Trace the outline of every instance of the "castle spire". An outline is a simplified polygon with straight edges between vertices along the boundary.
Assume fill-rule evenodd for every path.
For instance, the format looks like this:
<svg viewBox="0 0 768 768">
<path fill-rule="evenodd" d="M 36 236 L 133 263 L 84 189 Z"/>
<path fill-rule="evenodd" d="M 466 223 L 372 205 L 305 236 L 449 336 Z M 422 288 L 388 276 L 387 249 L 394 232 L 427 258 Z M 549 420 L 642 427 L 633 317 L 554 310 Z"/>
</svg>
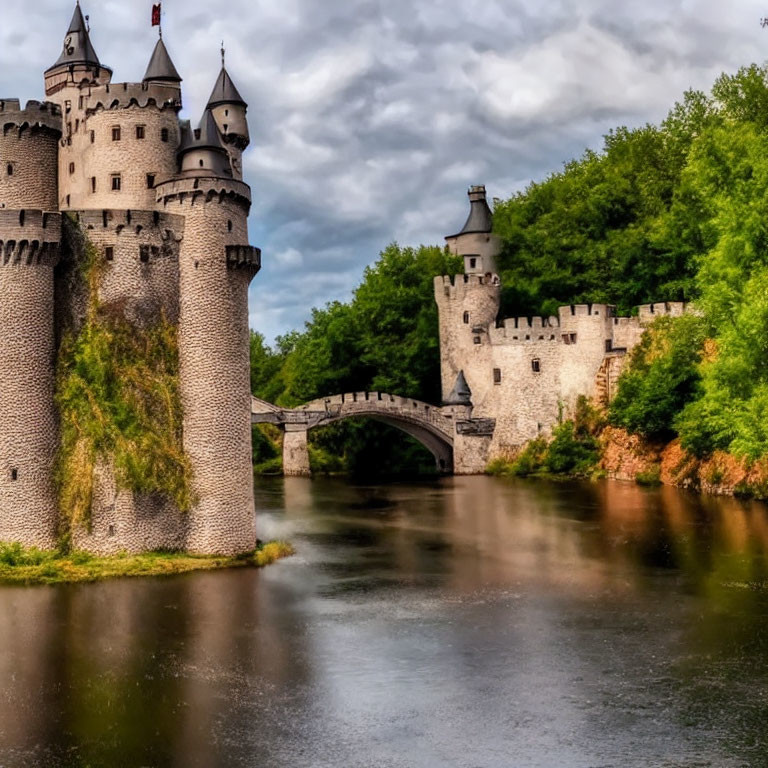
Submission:
<svg viewBox="0 0 768 768">
<path fill-rule="evenodd" d="M 248 106 L 234 84 L 224 64 L 225 58 L 225 50 L 222 44 L 222 67 L 207 105 L 209 109 L 222 104 Z"/>
<path fill-rule="evenodd" d="M 100 67 L 100 62 L 91 42 L 89 31 L 78 0 L 64 40 L 63 51 L 55 63 L 49 70 L 68 65 L 82 64 Z"/>
<path fill-rule="evenodd" d="M 142 82 L 159 82 L 180 83 L 182 79 L 172 61 L 161 36 L 157 42 L 153 52 Z"/>
<path fill-rule="evenodd" d="M 484 185 L 469 187 L 468 194 L 470 201 L 470 211 L 469 216 L 462 230 L 455 235 L 448 236 L 455 237 L 459 235 L 474 233 L 492 233 L 492 213 L 486 201 L 486 190 Z"/>
</svg>

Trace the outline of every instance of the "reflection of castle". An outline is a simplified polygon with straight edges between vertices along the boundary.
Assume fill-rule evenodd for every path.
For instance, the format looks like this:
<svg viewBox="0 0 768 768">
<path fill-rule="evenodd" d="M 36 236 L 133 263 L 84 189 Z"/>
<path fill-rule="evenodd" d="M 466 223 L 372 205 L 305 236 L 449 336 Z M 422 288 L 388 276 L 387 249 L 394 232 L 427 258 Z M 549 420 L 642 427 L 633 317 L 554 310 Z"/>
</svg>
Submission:
<svg viewBox="0 0 768 768">
<path fill-rule="evenodd" d="M 685 309 L 682 303 L 666 303 L 641 306 L 637 317 L 616 317 L 613 306 L 598 304 L 560 307 L 557 318 L 509 318 L 497 323 L 501 286 L 495 270 L 500 241 L 492 234 L 492 215 L 486 200 L 485 188 L 480 186 L 469 189 L 470 215 L 462 231 L 446 238 L 451 252 L 464 257 L 464 275 L 435 278 L 435 298 L 439 308 L 442 388 L 444 402 L 449 402 L 458 377 L 462 371 L 471 392 L 472 416 L 497 419 L 493 438 L 487 438 L 486 450 L 477 455 L 478 466 L 464 466 L 456 454 L 456 471 L 482 471 L 486 458 L 507 454 L 540 434 L 548 435 L 563 409 L 567 415 L 580 394 L 606 401 L 612 396 L 626 354 L 639 340 L 647 323 L 662 314 L 680 315 Z"/>
<path fill-rule="evenodd" d="M 251 457 L 247 290 L 260 265 L 260 252 L 248 244 L 247 217 L 251 202 L 249 187 L 242 181 L 242 153 L 249 143 L 245 104 L 223 65 L 198 129 L 180 122 L 181 81 L 162 39 L 158 40 L 142 83 L 111 83 L 112 71 L 100 63 L 78 3 L 59 58 L 45 73 L 46 103 L 0 100 L 0 435 L 0 539 L 47 546 L 55 544 L 59 524 L 51 471 L 58 437 L 53 397 L 55 344 L 64 323 L 83 315 L 70 290 L 71 261 L 62 245 L 62 211 L 80 224 L 103 262 L 97 287 L 100 304 L 120 312 L 139 328 L 163 315 L 178 326 L 184 446 L 193 467 L 198 505 L 185 517 L 162 500 L 116 490 L 111 466 L 99 467 L 90 532 L 81 532 L 78 544 L 100 552 L 179 546 L 202 552 L 246 551 L 255 545 Z"/>
</svg>

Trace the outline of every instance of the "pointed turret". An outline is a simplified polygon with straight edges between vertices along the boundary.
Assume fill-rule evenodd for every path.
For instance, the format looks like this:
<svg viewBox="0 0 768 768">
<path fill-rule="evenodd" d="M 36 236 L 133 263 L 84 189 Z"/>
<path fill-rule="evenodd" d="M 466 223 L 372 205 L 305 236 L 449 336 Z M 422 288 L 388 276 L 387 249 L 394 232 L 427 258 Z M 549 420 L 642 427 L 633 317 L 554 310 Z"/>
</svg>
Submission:
<svg viewBox="0 0 768 768">
<path fill-rule="evenodd" d="M 235 178 L 242 179 L 242 152 L 246 149 L 250 142 L 249 132 L 247 120 L 247 105 L 231 78 L 225 66 L 225 52 L 222 47 L 222 67 L 208 102 L 207 106 L 212 112 L 220 131 L 229 150 L 231 166 Z"/>
<path fill-rule="evenodd" d="M 174 65 L 162 38 L 159 38 L 153 52 L 145 74 L 143 80 L 146 83 L 154 82 L 166 84 L 181 83 L 182 79 Z"/>
<path fill-rule="evenodd" d="M 91 42 L 88 28 L 78 0 L 67 32 L 65 36 L 63 49 L 57 61 L 48 71 L 61 66 L 76 64 L 82 64 L 100 67 L 100 62 Z"/>
<path fill-rule="evenodd" d="M 461 370 L 458 375 L 453 389 L 446 400 L 444 405 L 453 406 L 472 406 L 471 396 L 472 394 L 465 377 L 463 370 Z"/>
<path fill-rule="evenodd" d="M 486 190 L 484 185 L 469 187 L 470 212 L 464 226 L 458 233 L 445 237 L 451 252 L 464 257 L 465 274 L 494 277 L 496 271 L 495 258 L 499 251 L 500 244 L 497 237 L 492 233 L 493 225 L 493 214 L 486 200 Z"/>
<path fill-rule="evenodd" d="M 66 101 L 72 101 L 75 94 L 62 92 L 69 89 L 77 89 L 82 85 L 102 85 L 110 82 L 112 71 L 101 64 L 91 42 L 89 28 L 78 1 L 64 39 L 63 49 L 59 57 L 53 65 L 45 71 L 45 86 L 46 96 L 51 97 L 63 107 Z"/>
<path fill-rule="evenodd" d="M 183 175 L 195 175 L 232 177 L 232 172 L 229 161 L 229 153 L 225 145 L 211 110 L 206 108 L 198 128 L 194 130 L 187 129 L 183 131 L 182 142 L 178 152 L 181 162 L 181 171 Z"/>
<path fill-rule="evenodd" d="M 208 107 L 212 109 L 217 106 L 225 104 L 232 105 L 239 105 L 243 107 L 247 107 L 246 103 L 241 96 L 225 67 L 223 65 L 208 102 Z"/>
</svg>

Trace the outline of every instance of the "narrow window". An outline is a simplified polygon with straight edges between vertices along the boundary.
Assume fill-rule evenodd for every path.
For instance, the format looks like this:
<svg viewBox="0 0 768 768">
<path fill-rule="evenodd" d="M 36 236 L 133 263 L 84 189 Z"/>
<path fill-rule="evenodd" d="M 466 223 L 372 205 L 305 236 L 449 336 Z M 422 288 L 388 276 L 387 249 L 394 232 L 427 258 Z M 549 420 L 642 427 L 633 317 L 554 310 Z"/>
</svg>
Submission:
<svg viewBox="0 0 768 768">
<path fill-rule="evenodd" d="M 143 140 L 145 137 L 145 126 L 143 125 L 137 125 L 136 128 L 136 139 L 139 140 Z"/>
<path fill-rule="evenodd" d="M 70 175 L 74 174 L 75 170 L 75 164 L 74 162 L 70 162 L 69 165 L 69 173 Z"/>
<path fill-rule="evenodd" d="M 202 167 L 204 166 L 204 162 L 201 158 L 199 161 L 199 166 Z"/>
<path fill-rule="evenodd" d="M 66 201 L 66 207 L 69 208 L 70 206 L 71 196 L 68 194 L 65 199 Z"/>
<path fill-rule="evenodd" d="M 65 104 L 65 112 L 67 113 L 71 112 L 72 106 L 71 101 L 66 99 Z"/>
<path fill-rule="evenodd" d="M 155 182 L 155 174 L 147 174 L 146 177 L 147 187 L 150 189 L 154 188 Z"/>
<path fill-rule="evenodd" d="M 227 109 L 225 109 L 225 116 L 228 116 L 229 114 L 229 110 Z"/>
<path fill-rule="evenodd" d="M 562 341 L 566 344 L 570 344 L 570 335 L 568 334 L 562 334 Z"/>
<path fill-rule="evenodd" d="M 570 336 L 570 342 L 571 344 L 575 344 L 577 340 L 577 334 L 575 333 L 571 333 Z"/>
<path fill-rule="evenodd" d="M 72 132 L 72 124 L 71 122 L 67 122 L 67 136 L 71 138 Z M 69 141 L 68 144 L 71 144 L 71 141 Z"/>
<path fill-rule="evenodd" d="M 167 128 L 163 128 L 162 130 L 161 128 L 161 141 L 166 142 L 170 141 L 169 140 L 169 131 Z"/>
<path fill-rule="evenodd" d="M 80 96 L 79 97 L 79 109 L 82 110 L 83 108 L 84 101 L 84 97 L 82 95 Z"/>
<path fill-rule="evenodd" d="M 534 359 L 531 361 L 532 371 L 535 373 L 539 373 L 541 369 L 540 366 L 540 360 L 538 359 Z"/>
<path fill-rule="evenodd" d="M 120 141 L 121 139 L 121 130 L 120 126 L 113 126 L 112 129 L 112 140 L 115 141 Z"/>
<path fill-rule="evenodd" d="M 18 469 L 16 468 L 12 468 L 10 473 L 12 482 L 13 481 L 17 481 L 18 479 Z"/>
<path fill-rule="evenodd" d="M 605 342 L 605 351 L 607 352 L 611 352 L 612 350 L 612 340 L 608 338 Z"/>
<path fill-rule="evenodd" d="M 498 368 L 494 368 L 493 371 L 493 382 L 497 385 L 501 383 L 501 370 Z"/>
<path fill-rule="evenodd" d="M 14 172 L 13 165 L 9 163 L 7 166 L 7 174 L 8 176 L 12 176 Z"/>
<path fill-rule="evenodd" d="M 90 133 L 90 141 L 92 144 L 95 143 L 95 131 L 91 130 Z"/>
<path fill-rule="evenodd" d="M 90 181 L 91 185 L 91 192 L 94 193 L 96 192 L 96 183 L 97 185 L 96 177 L 91 177 Z"/>
<path fill-rule="evenodd" d="M 114 247 L 112 246 L 106 246 L 105 249 L 105 259 L 108 261 L 113 261 L 114 259 Z"/>
<path fill-rule="evenodd" d="M 80 121 L 79 119 L 76 119 L 75 124 L 75 132 L 77 133 L 79 129 Z"/>
<path fill-rule="evenodd" d="M 108 536 L 112 538 L 115 534 L 115 526 L 111 523 L 108 527 Z"/>
<path fill-rule="evenodd" d="M 223 126 L 225 135 L 228 131 L 228 124 L 224 124 Z"/>
<path fill-rule="evenodd" d="M 143 245 L 140 248 L 140 260 L 142 263 L 146 263 L 149 261 L 149 257 L 150 253 L 149 246 Z"/>
<path fill-rule="evenodd" d="M 112 174 L 111 179 L 111 189 L 114 191 L 121 191 L 121 174 Z"/>
<path fill-rule="evenodd" d="M 227 224 L 228 226 L 228 231 L 231 232 L 233 228 L 233 224 L 231 220 L 228 220 Z"/>
<path fill-rule="evenodd" d="M 470 258 L 470 267 L 471 269 L 475 269 L 476 267 L 476 262 L 477 262 L 476 258 Z"/>
<path fill-rule="evenodd" d="M 470 319 L 470 315 L 468 311 L 463 312 L 463 320 L 464 324 L 469 324 Z"/>
</svg>

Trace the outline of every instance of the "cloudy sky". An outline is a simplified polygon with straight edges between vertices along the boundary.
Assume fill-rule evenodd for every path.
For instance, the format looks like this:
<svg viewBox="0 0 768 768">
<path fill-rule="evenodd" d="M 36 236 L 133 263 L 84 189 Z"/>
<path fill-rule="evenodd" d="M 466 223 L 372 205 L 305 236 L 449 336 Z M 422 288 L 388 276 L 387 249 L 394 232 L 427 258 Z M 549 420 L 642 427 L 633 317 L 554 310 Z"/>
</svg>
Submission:
<svg viewBox="0 0 768 768">
<path fill-rule="evenodd" d="M 609 128 L 659 120 L 688 87 L 708 89 L 717 74 L 767 57 L 768 33 L 759 23 L 768 6 L 755 0 L 548 0 L 185 0 L 164 0 L 164 38 L 184 81 L 185 115 L 197 121 L 218 73 L 220 40 L 226 40 L 228 68 L 249 106 L 252 144 L 245 161 L 245 175 L 254 192 L 250 242 L 263 248 L 263 268 L 251 287 L 251 324 L 269 338 L 302 325 L 311 307 L 348 297 L 367 264 L 393 239 L 402 244 L 437 243 L 464 223 L 467 186 L 485 182 L 490 196 L 505 198 L 589 147 L 597 148 Z M 0 0 L 0 97 L 42 98 L 42 71 L 56 60 L 75 0 Z M 149 24 L 152 0 L 83 0 L 83 10 L 91 16 L 92 40 L 103 64 L 113 67 L 115 82 L 141 80 L 156 37 Z"/>
</svg>

